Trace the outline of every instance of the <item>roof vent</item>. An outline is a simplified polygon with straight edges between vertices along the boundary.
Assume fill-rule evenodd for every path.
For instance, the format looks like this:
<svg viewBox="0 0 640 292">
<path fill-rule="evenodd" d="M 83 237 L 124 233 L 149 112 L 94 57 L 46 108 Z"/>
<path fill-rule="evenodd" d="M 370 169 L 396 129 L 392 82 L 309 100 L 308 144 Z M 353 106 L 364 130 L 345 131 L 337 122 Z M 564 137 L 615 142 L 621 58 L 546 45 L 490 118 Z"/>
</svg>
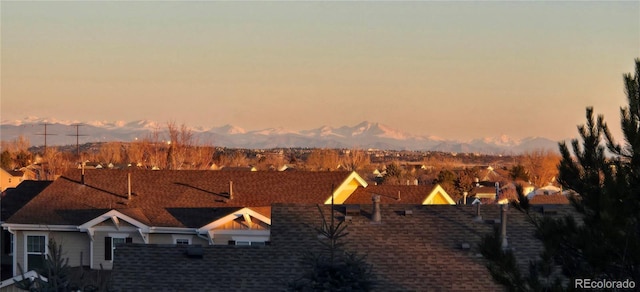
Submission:
<svg viewBox="0 0 640 292">
<path fill-rule="evenodd" d="M 380 195 L 375 194 L 375 195 L 372 196 L 373 206 L 372 216 L 371 220 L 375 223 L 380 223 L 381 219 L 380 202 Z"/>
<path fill-rule="evenodd" d="M 405 210 L 404 213 L 405 216 L 408 216 L 413 215 L 413 210 Z"/>
<path fill-rule="evenodd" d="M 483 221 L 480 210 L 481 202 L 477 197 L 472 203 L 472 205 L 476 205 L 476 212 L 474 219 L 475 222 L 481 222 Z"/>
</svg>

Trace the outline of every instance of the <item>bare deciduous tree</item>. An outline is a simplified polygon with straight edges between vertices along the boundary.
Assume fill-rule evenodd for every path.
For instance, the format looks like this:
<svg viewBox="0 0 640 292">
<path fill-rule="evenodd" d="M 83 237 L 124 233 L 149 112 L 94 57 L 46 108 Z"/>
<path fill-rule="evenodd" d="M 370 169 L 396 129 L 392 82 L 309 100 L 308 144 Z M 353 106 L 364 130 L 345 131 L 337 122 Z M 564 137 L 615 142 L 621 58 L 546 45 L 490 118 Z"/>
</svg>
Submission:
<svg viewBox="0 0 640 292">
<path fill-rule="evenodd" d="M 311 152 L 306 161 L 306 167 L 310 170 L 335 170 L 340 163 L 340 159 L 337 150 L 333 149 L 315 149 L 311 151 Z"/>
<path fill-rule="evenodd" d="M 103 144 L 100 148 L 98 158 L 101 162 L 117 164 L 115 163 L 122 163 L 122 159 L 124 156 L 124 151 L 122 143 L 118 142 L 108 142 Z"/>
<path fill-rule="evenodd" d="M 59 151 L 57 147 L 48 147 L 42 158 L 43 159 L 42 168 L 43 166 L 44 177 L 42 177 L 46 180 L 51 180 L 62 174 L 65 170 L 73 166 L 73 164 L 70 160 L 69 157 L 65 157 L 63 153 Z"/>
<path fill-rule="evenodd" d="M 11 169 L 18 168 L 26 166 L 31 163 L 32 158 L 32 154 L 28 150 L 30 146 L 29 140 L 25 136 L 21 135 L 15 139 L 7 142 L 3 140 L 0 144 L 0 148 L 8 154 L 8 159 L 6 167 Z"/>
<path fill-rule="evenodd" d="M 173 122 L 166 123 L 169 136 L 169 146 L 167 156 L 168 169 L 182 169 L 185 163 L 189 158 L 190 151 L 192 151 L 193 144 L 193 133 L 184 123 L 179 127 Z"/>
<path fill-rule="evenodd" d="M 342 162 L 343 160 L 343 165 L 347 170 L 354 171 L 362 170 L 363 169 L 371 164 L 370 158 L 366 151 L 358 149 L 354 149 L 347 151 L 343 157 Z"/>
<path fill-rule="evenodd" d="M 522 155 L 522 164 L 526 169 L 532 184 L 538 187 L 542 187 L 552 182 L 558 175 L 558 168 L 561 156 L 551 150 L 545 150 L 539 149 L 526 152 Z"/>
<path fill-rule="evenodd" d="M 161 134 L 159 128 L 155 128 L 149 136 L 143 140 L 143 141 L 149 145 L 148 152 L 149 161 L 149 165 L 153 168 L 158 168 L 165 167 L 167 163 L 167 156 L 165 152 L 166 146 L 161 140 Z"/>
</svg>

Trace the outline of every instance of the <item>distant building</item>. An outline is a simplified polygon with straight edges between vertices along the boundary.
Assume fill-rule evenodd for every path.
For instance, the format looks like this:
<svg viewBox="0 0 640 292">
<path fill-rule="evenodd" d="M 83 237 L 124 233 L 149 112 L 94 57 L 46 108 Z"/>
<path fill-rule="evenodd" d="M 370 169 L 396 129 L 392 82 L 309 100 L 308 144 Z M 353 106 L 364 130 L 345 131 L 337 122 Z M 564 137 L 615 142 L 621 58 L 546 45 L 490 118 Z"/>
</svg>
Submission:
<svg viewBox="0 0 640 292">
<path fill-rule="evenodd" d="M 24 179 L 25 172 L 18 170 L 7 170 L 3 168 L 0 168 L 0 192 L 4 192 L 7 188 L 11 188 L 15 187 L 21 183 Z"/>
</svg>

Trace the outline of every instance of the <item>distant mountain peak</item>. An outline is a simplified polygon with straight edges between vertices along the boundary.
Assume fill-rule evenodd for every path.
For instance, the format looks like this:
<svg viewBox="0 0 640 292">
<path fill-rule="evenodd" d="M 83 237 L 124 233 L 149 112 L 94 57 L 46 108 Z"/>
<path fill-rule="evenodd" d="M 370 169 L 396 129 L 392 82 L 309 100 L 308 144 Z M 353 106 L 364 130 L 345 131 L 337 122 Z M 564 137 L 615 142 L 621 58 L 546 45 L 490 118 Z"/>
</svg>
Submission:
<svg viewBox="0 0 640 292">
<path fill-rule="evenodd" d="M 217 133 L 226 134 L 232 134 L 230 135 L 237 134 L 242 134 L 246 133 L 246 129 L 245 131 L 244 129 L 230 124 L 226 124 L 226 125 L 217 128 L 213 128 L 210 130 Z"/>
<path fill-rule="evenodd" d="M 330 148 L 369 148 L 384 149 L 479 153 L 492 154 L 515 154 L 537 149 L 553 149 L 557 151 L 557 142 L 542 137 L 524 138 L 520 140 L 513 139 L 504 134 L 496 137 L 476 139 L 464 142 L 448 140 L 439 137 L 414 135 L 377 122 L 364 121 L 352 126 L 335 127 L 324 125 L 315 129 L 295 131 L 281 127 L 250 131 L 228 124 L 223 126 L 206 128 L 202 127 L 191 128 L 197 141 L 212 141 L 217 146 L 236 148 L 266 148 L 289 147 Z M 133 141 L 157 131 L 163 136 L 167 126 L 150 120 L 143 119 L 130 122 L 118 121 L 94 121 L 83 123 L 84 127 L 80 128 L 80 143 L 95 142 L 122 141 L 126 142 Z M 52 125 L 52 131 L 60 134 L 48 138 L 49 145 L 68 145 L 76 143 L 74 138 L 63 134 L 74 130 L 66 126 L 79 123 L 78 121 L 62 121 L 50 118 L 27 117 L 20 120 L 2 121 L 0 134 L 3 141 L 10 141 L 21 135 L 34 135 L 41 132 L 39 124 L 48 123 Z"/>
</svg>

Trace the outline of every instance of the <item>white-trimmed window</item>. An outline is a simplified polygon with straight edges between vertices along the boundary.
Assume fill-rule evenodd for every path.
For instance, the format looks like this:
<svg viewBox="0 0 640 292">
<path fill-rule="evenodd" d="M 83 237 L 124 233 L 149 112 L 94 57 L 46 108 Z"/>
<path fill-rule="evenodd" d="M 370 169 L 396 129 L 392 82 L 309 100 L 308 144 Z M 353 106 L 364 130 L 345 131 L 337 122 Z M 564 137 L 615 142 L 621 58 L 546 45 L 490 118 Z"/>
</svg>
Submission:
<svg viewBox="0 0 640 292">
<path fill-rule="evenodd" d="M 228 243 L 229 245 L 248 246 L 264 246 L 268 244 L 269 238 L 268 236 L 233 236 L 231 241 L 230 239 Z"/>
<path fill-rule="evenodd" d="M 241 246 L 264 246 L 267 244 L 263 241 L 251 241 L 243 240 L 240 240 L 236 241 L 230 241 L 229 243 L 234 245 Z"/>
<path fill-rule="evenodd" d="M 110 232 L 109 236 L 105 237 L 105 260 L 112 261 L 114 257 L 114 251 L 119 244 L 129 243 L 132 242 L 132 238 L 127 236 L 129 235 L 127 234 L 111 234 Z"/>
<path fill-rule="evenodd" d="M 31 270 L 43 268 L 44 266 L 45 256 L 47 253 L 47 236 L 42 234 L 27 234 L 25 239 L 26 251 L 26 261 L 25 265 L 29 271 Z"/>
<path fill-rule="evenodd" d="M 173 243 L 177 245 L 191 245 L 193 236 L 187 235 L 172 235 Z"/>
<path fill-rule="evenodd" d="M 189 245 L 191 244 L 190 239 L 182 238 L 178 238 L 175 240 L 175 244 L 180 245 Z"/>
</svg>

